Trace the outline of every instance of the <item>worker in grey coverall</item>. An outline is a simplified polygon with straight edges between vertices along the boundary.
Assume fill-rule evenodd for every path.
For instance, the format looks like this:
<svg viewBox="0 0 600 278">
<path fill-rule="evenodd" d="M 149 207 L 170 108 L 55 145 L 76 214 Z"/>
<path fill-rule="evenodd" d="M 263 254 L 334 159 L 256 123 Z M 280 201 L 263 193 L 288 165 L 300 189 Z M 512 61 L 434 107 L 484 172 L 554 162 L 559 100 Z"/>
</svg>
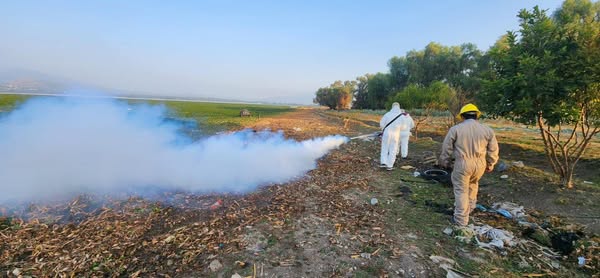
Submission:
<svg viewBox="0 0 600 278">
<path fill-rule="evenodd" d="M 469 215 L 475 208 L 477 199 L 478 187 L 478 182 L 485 172 L 491 172 L 499 158 L 498 155 L 499 150 L 497 141 L 493 130 L 477 121 L 481 113 L 475 105 L 471 104 L 467 104 L 460 110 L 459 117 L 464 120 L 450 129 L 444 140 L 440 157 L 438 162 L 441 167 L 448 168 L 451 163 L 451 156 L 453 155 L 455 160 L 451 177 L 455 199 L 455 207 L 452 222 L 457 225 L 462 226 L 467 226 L 469 219 Z"/>
</svg>

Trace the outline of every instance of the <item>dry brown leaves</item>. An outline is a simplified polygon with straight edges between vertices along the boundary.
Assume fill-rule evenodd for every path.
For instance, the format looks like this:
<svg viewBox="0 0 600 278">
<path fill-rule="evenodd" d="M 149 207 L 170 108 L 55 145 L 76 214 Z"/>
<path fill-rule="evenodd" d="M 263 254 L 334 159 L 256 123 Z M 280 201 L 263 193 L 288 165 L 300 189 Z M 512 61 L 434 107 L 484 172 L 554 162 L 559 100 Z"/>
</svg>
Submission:
<svg viewBox="0 0 600 278">
<path fill-rule="evenodd" d="M 170 202 L 158 202 L 133 197 L 126 200 L 105 199 L 89 196 L 82 196 L 70 202 L 50 205 L 33 205 L 13 213 L 26 218 L 0 218 L 0 270 L 2 274 L 65 277 L 96 276 L 120 276 L 143 277 L 150 274 L 169 277 L 203 270 L 215 255 L 244 252 L 243 228 L 259 222 L 267 223 L 276 229 L 286 229 L 290 219 L 297 218 L 307 210 L 338 225 L 338 232 L 351 233 L 361 230 L 371 232 L 353 235 L 355 240 L 375 245 L 386 240 L 385 236 L 378 227 L 383 225 L 381 212 L 374 206 L 352 202 L 341 197 L 342 191 L 352 188 L 363 190 L 368 187 L 369 179 L 357 174 L 369 167 L 370 159 L 361 154 L 349 143 L 320 161 L 317 169 L 312 171 L 305 177 L 285 185 L 270 185 L 248 195 L 200 195 L 176 193 L 163 193 Z M 214 210 L 209 207 L 220 198 L 224 204 Z"/>
</svg>

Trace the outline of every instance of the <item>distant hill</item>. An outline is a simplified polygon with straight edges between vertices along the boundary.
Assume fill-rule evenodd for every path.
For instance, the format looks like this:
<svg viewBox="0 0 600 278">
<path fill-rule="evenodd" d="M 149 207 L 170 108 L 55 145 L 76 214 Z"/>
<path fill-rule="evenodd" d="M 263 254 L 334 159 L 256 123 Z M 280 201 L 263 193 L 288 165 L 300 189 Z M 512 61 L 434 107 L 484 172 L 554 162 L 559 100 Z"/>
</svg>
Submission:
<svg viewBox="0 0 600 278">
<path fill-rule="evenodd" d="M 4 70 L 0 71 L 0 92 L 32 93 L 63 93 L 66 89 L 66 80 L 62 80 L 58 78 L 49 76 L 38 72 L 25 70 L 13 69 L 11 70 Z"/>
<path fill-rule="evenodd" d="M 58 83 L 31 79 L 16 79 L 1 83 L 0 84 L 0 92 L 5 92 L 28 93 L 52 93 L 57 94 L 61 93 L 65 91 L 66 87 Z"/>
<path fill-rule="evenodd" d="M 10 70 L 0 70 L 0 93 L 9 93 L 39 95 L 61 95 L 66 94 L 74 96 L 99 97 L 109 97 L 133 99 L 160 100 L 194 101 L 207 102 L 242 103 L 251 103 L 281 105 L 306 105 L 310 102 L 310 98 L 302 95 L 292 96 L 267 97 L 250 99 L 230 99 L 210 97 L 189 97 L 168 95 L 145 92 L 129 91 L 110 89 L 82 83 L 33 71 L 25 70 L 14 69 Z"/>
</svg>

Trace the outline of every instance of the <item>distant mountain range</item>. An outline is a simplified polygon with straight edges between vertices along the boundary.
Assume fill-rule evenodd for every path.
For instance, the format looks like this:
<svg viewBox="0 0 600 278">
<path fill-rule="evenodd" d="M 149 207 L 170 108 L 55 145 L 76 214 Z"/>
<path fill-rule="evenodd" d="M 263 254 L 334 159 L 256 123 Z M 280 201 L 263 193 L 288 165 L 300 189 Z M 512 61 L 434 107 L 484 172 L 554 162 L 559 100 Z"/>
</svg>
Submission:
<svg viewBox="0 0 600 278">
<path fill-rule="evenodd" d="M 58 94 L 64 92 L 66 88 L 62 85 L 58 83 L 52 82 L 47 82 L 38 80 L 30 79 L 16 79 L 1 83 L 0 84 L 0 92 L 30 93 L 39 93 Z"/>
<path fill-rule="evenodd" d="M 209 97 L 185 97 L 160 95 L 144 92 L 140 92 L 122 91 L 83 84 L 78 82 L 61 78 L 50 76 L 39 72 L 23 70 L 5 70 L 0 72 L 0 93 L 32 94 L 33 95 L 74 95 L 104 97 L 110 97 L 134 99 L 165 100 L 194 101 L 217 102 L 251 103 L 274 104 L 306 105 L 306 101 L 304 101 L 302 96 L 288 97 L 267 97 L 254 100 L 249 100 L 229 99 Z M 90 92 L 97 92 L 97 94 L 90 94 Z"/>
<path fill-rule="evenodd" d="M 0 72 L 0 92 L 31 93 L 44 93 L 55 94 L 64 92 L 67 88 L 64 84 L 68 84 L 65 81 L 55 77 L 51 77 L 44 74 L 32 71 L 20 70 L 4 70 Z"/>
</svg>

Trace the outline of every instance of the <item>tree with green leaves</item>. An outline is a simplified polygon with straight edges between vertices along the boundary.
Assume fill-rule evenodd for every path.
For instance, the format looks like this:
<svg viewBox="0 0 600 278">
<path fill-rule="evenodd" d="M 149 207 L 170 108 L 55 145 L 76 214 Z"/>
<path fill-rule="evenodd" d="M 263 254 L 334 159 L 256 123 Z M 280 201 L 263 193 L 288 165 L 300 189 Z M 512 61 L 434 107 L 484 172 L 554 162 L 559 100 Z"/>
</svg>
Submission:
<svg viewBox="0 0 600 278">
<path fill-rule="evenodd" d="M 489 63 L 482 62 L 483 54 L 474 44 L 466 43 L 459 46 L 446 46 L 431 42 L 422 50 L 413 50 L 408 52 L 405 57 L 393 57 L 388 62 L 392 87 L 397 92 L 402 90 L 407 86 L 414 84 L 425 87 L 440 81 L 446 83 L 457 92 L 461 97 L 457 105 L 459 107 L 474 98 L 481 88 L 481 80 L 485 73 L 489 72 Z"/>
<path fill-rule="evenodd" d="M 409 85 L 389 99 L 387 105 L 391 107 L 392 102 L 398 102 L 402 108 L 413 111 L 412 116 L 415 122 L 415 136 L 418 137 L 419 126 L 428 119 L 430 118 L 434 111 L 448 111 L 455 98 L 455 91 L 448 85 L 440 81 L 436 81 L 428 86 L 424 86 L 413 84 Z"/>
<path fill-rule="evenodd" d="M 370 109 L 384 109 L 386 102 L 388 98 L 392 93 L 391 80 L 390 75 L 386 73 L 377 73 L 367 80 L 368 93 L 367 101 Z"/>
<path fill-rule="evenodd" d="M 485 109 L 495 115 L 503 116 L 524 124 L 537 125 L 544 144 L 546 155 L 555 173 L 560 176 L 562 185 L 568 188 L 573 188 L 573 174 L 577 163 L 592 140 L 600 131 L 600 4 L 584 0 L 568 0 L 550 17 L 536 6 L 531 11 L 521 10 L 518 16 L 520 20 L 520 29 L 516 32 L 508 32 L 505 45 L 497 45 L 490 50 L 494 71 L 485 85 L 485 91 L 482 98 Z"/>
<path fill-rule="evenodd" d="M 353 94 L 355 90 L 356 85 L 355 81 L 337 81 L 327 87 L 317 89 L 316 95 L 313 101 L 316 104 L 323 105 L 335 110 L 341 110 L 350 109 L 352 104 Z"/>
<path fill-rule="evenodd" d="M 390 81 L 392 90 L 396 91 L 400 91 L 406 87 L 409 83 L 409 71 L 408 67 L 409 63 L 405 57 L 401 57 L 393 56 L 388 62 L 388 66 L 390 70 Z"/>
<path fill-rule="evenodd" d="M 398 91 L 402 89 L 409 84 L 416 84 L 424 86 L 428 86 L 435 81 L 443 81 L 454 87 L 471 87 L 472 80 L 468 80 L 478 71 L 478 62 L 482 54 L 474 44 L 466 43 L 459 46 L 445 46 L 437 43 L 431 42 L 422 50 L 414 50 L 410 51 L 403 57 L 394 57 L 389 60 L 388 64 L 392 81 L 391 82 Z"/>
<path fill-rule="evenodd" d="M 368 80 L 374 75 L 368 74 L 356 78 L 356 86 L 354 92 L 354 99 L 352 105 L 352 109 L 366 109 L 370 108 L 368 100 Z"/>
</svg>

